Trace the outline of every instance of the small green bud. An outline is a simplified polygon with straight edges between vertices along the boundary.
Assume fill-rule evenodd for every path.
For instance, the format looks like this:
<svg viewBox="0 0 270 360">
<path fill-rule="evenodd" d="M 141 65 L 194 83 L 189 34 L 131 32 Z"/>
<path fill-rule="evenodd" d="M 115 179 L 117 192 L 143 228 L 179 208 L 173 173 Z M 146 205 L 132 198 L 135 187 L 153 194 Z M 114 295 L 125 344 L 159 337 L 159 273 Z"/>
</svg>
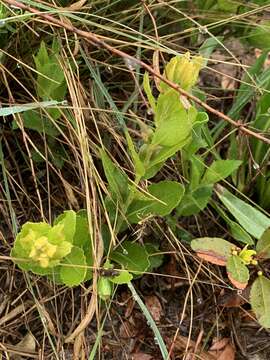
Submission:
<svg viewBox="0 0 270 360">
<path fill-rule="evenodd" d="M 263 272 L 262 271 L 258 271 L 257 274 L 258 276 L 262 276 L 263 274 Z"/>
<path fill-rule="evenodd" d="M 105 301 L 109 299 L 111 297 L 112 291 L 112 286 L 110 280 L 104 277 L 100 277 L 98 281 L 97 288 L 98 294 L 101 299 Z"/>
<path fill-rule="evenodd" d="M 252 259 L 250 263 L 252 265 L 257 266 L 258 265 L 258 261 L 254 259 Z"/>
</svg>

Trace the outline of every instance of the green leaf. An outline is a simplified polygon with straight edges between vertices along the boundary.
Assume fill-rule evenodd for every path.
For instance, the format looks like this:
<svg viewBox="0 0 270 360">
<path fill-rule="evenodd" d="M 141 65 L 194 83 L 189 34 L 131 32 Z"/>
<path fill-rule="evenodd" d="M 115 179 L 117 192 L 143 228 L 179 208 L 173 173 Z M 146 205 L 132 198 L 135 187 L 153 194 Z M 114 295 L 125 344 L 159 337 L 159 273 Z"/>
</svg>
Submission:
<svg viewBox="0 0 270 360">
<path fill-rule="evenodd" d="M 36 131 L 41 134 L 45 133 L 47 135 L 54 137 L 58 136 L 60 134 L 58 130 L 54 124 L 49 118 L 45 117 L 41 114 L 37 114 L 39 113 L 29 110 L 24 113 L 22 117 L 23 119 L 23 124 L 25 128 Z M 13 129 L 17 129 L 18 127 L 17 123 L 13 120 L 12 127 Z"/>
<path fill-rule="evenodd" d="M 165 161 L 162 161 L 158 163 L 152 166 L 152 165 L 151 161 L 146 168 L 146 170 L 143 176 L 143 179 L 149 179 L 155 176 L 158 172 L 164 165 Z"/>
<path fill-rule="evenodd" d="M 239 117 L 241 111 L 247 103 L 251 100 L 255 93 L 257 89 L 261 89 L 265 88 L 269 81 L 270 73 L 270 69 L 264 70 L 264 64 L 268 54 L 267 50 L 260 55 L 260 56 L 244 76 L 236 97 L 233 103 L 232 107 L 228 113 L 228 116 L 235 119 Z M 256 83 L 256 86 L 253 86 L 254 82 Z"/>
<path fill-rule="evenodd" d="M 125 132 L 127 143 L 133 162 L 135 170 L 136 176 L 136 178 L 140 179 L 144 176 L 145 172 L 145 168 L 143 163 L 140 158 L 138 153 L 136 151 L 132 140 L 127 130 Z"/>
<path fill-rule="evenodd" d="M 219 186 L 217 193 L 218 197 L 231 213 L 237 220 L 242 227 L 249 233 L 256 238 L 259 239 L 267 228 L 270 227 L 270 219 L 258 210 L 255 208 L 236 197 L 223 187 Z"/>
<path fill-rule="evenodd" d="M 164 257 L 164 255 L 159 252 L 158 246 L 151 243 L 146 243 L 145 246 L 145 248 L 147 252 L 149 257 L 148 258 L 150 262 L 150 267 L 149 271 L 153 270 L 152 269 L 160 267 L 162 265 Z"/>
<path fill-rule="evenodd" d="M 174 90 L 172 89 L 167 92 L 158 96 L 157 103 L 157 107 L 154 119 L 155 121 L 155 125 L 157 128 L 164 122 L 166 122 L 168 117 L 171 118 L 169 117 L 175 118 L 179 112 L 179 108 L 180 110 L 184 109 L 181 103 L 180 104 L 179 94 Z"/>
<path fill-rule="evenodd" d="M 189 191 L 185 193 L 182 200 L 176 210 L 178 215 L 181 216 L 189 216 L 197 214 L 205 208 L 210 200 L 212 195 L 213 186 L 211 185 L 203 185 L 205 186 L 200 186 L 193 190 L 194 191 Z"/>
<path fill-rule="evenodd" d="M 270 257 L 270 228 L 269 228 L 265 230 L 261 237 L 258 241 L 256 246 L 256 250 L 259 258 L 269 259 Z"/>
<path fill-rule="evenodd" d="M 147 199 L 146 195 L 143 199 L 135 198 L 131 204 L 128 209 L 127 217 L 130 223 L 137 223 L 142 219 L 150 215 L 155 215 L 164 216 L 171 213 L 174 208 L 178 205 L 182 198 L 184 193 L 184 186 L 174 181 L 163 181 L 151 185 L 147 188 L 147 192 L 152 196 Z"/>
<path fill-rule="evenodd" d="M 250 235 L 236 222 L 229 218 L 229 216 L 223 210 L 216 202 L 212 202 L 211 204 L 214 208 L 225 221 L 228 225 L 230 229 L 231 234 L 234 239 L 245 244 L 252 245 L 254 245 L 254 242 Z"/>
<path fill-rule="evenodd" d="M 63 103 L 58 101 L 52 100 L 49 101 L 45 101 L 41 102 L 30 103 L 13 106 L 5 107 L 0 108 L 0 116 L 2 117 L 19 113 L 26 112 L 32 110 L 43 108 L 49 108 Z"/>
<path fill-rule="evenodd" d="M 64 211 L 63 214 L 62 214 L 55 219 L 54 224 L 55 225 L 62 225 L 63 227 L 63 232 L 65 237 L 65 241 L 69 241 L 67 242 L 73 243 L 74 236 L 76 229 L 76 213 L 72 210 L 67 210 L 69 211 Z"/>
<path fill-rule="evenodd" d="M 224 38 L 220 36 L 218 37 L 211 37 L 205 40 L 201 46 L 200 45 L 199 52 L 200 54 L 203 58 L 203 62 L 202 66 L 205 67 L 207 64 L 208 60 L 215 49 L 220 43 L 223 39 Z"/>
<path fill-rule="evenodd" d="M 129 241 L 125 241 L 119 246 L 110 255 L 110 260 L 111 260 L 119 264 L 126 270 L 130 272 L 138 274 L 143 273 L 149 268 L 150 264 L 148 258 L 148 254 L 145 248 L 137 243 L 133 243 Z"/>
<path fill-rule="evenodd" d="M 37 54 L 34 58 L 35 63 L 38 74 L 37 79 L 37 92 L 40 97 L 45 100 L 49 99 L 60 100 L 64 98 L 66 91 L 67 87 L 63 70 L 58 60 L 58 56 L 60 49 L 60 47 L 55 40 L 49 55 L 46 46 L 44 42 L 41 43 L 40 48 Z"/>
<path fill-rule="evenodd" d="M 127 175 L 120 170 L 120 168 L 115 165 L 103 149 L 101 149 L 100 152 L 102 162 L 105 174 L 111 191 L 113 195 L 115 195 L 118 201 L 124 203 L 127 198 L 129 192 L 128 183 L 128 179 Z"/>
<path fill-rule="evenodd" d="M 256 24 L 253 30 L 251 30 L 249 34 L 246 38 L 249 43 L 250 44 L 255 47 L 258 48 L 262 49 L 266 49 L 270 48 L 270 21 L 268 20 L 264 20 L 259 23 L 256 23 Z"/>
<path fill-rule="evenodd" d="M 245 289 L 248 283 L 249 277 L 249 271 L 239 256 L 235 255 L 231 255 L 228 259 L 226 264 L 226 268 L 228 276 L 231 282 L 237 289 L 241 289 L 241 290 Z"/>
<path fill-rule="evenodd" d="M 199 185 L 201 181 L 201 178 L 203 174 L 205 169 L 205 165 L 202 158 L 200 156 L 192 155 L 189 159 L 191 164 L 190 179 L 189 190 L 196 190 Z"/>
<path fill-rule="evenodd" d="M 87 213 L 85 210 L 80 210 L 76 215 L 76 225 L 73 243 L 75 246 L 82 247 L 86 245 L 86 246 L 91 247 L 91 239 L 90 235 L 89 228 Z"/>
<path fill-rule="evenodd" d="M 218 7 L 221 11 L 233 13 L 233 14 L 237 12 L 237 8 L 238 9 L 240 5 L 241 4 L 234 0 L 217 0 Z"/>
<path fill-rule="evenodd" d="M 162 146 L 160 150 L 157 149 L 155 153 L 153 155 L 150 160 L 147 168 L 146 173 L 144 176 L 145 179 L 148 179 L 154 176 L 157 172 L 164 164 L 164 163 L 168 158 L 172 156 L 184 146 L 191 140 L 191 136 L 183 142 L 178 143 L 178 144 L 171 147 L 163 147 Z"/>
<path fill-rule="evenodd" d="M 191 248 L 196 252 L 198 256 L 205 260 L 218 265 L 225 266 L 228 259 L 231 255 L 232 248 L 234 248 L 234 245 L 227 241 L 221 238 L 215 238 L 205 237 L 203 238 L 198 238 L 191 241 Z"/>
<path fill-rule="evenodd" d="M 147 189 L 148 193 L 160 201 L 155 200 L 153 204 L 149 210 L 152 213 L 156 215 L 164 216 L 168 214 L 178 205 L 182 198 L 185 190 L 183 185 L 179 183 L 174 181 L 165 180 L 158 183 L 152 184 Z"/>
<path fill-rule="evenodd" d="M 40 47 L 38 52 L 34 59 L 36 63 L 36 67 L 40 67 L 39 68 L 45 65 L 49 62 L 49 58 L 45 43 L 44 41 L 41 41 Z"/>
<path fill-rule="evenodd" d="M 130 282 L 133 278 L 132 274 L 125 270 L 121 270 L 123 271 L 120 271 L 119 275 L 111 277 L 109 277 L 109 279 L 112 283 L 120 285 L 121 284 L 126 284 Z"/>
<path fill-rule="evenodd" d="M 259 323 L 266 328 L 270 328 L 270 280 L 263 276 L 259 276 L 253 283 L 251 288 L 250 297 L 250 301 L 252 308 L 255 313 Z"/>
<path fill-rule="evenodd" d="M 144 75 L 143 80 L 143 84 L 144 90 L 146 94 L 150 105 L 154 113 L 156 112 L 156 101 L 152 93 L 150 85 L 149 76 L 148 72 L 145 72 Z"/>
<path fill-rule="evenodd" d="M 207 113 L 203 112 L 197 112 L 197 114 L 194 124 L 193 122 L 192 135 L 192 140 L 187 143 L 184 148 L 184 149 L 187 154 L 189 158 L 196 153 L 197 153 L 200 148 L 212 147 L 205 140 L 206 137 L 204 133 L 206 128 L 205 124 L 208 122 L 209 118 Z"/>
<path fill-rule="evenodd" d="M 50 62 L 46 64 L 39 70 L 39 74 L 37 80 L 37 92 L 40 97 L 45 100 L 48 99 L 59 100 L 59 101 L 63 100 L 66 90 L 65 77 L 63 71 L 58 62 L 54 61 L 55 60 L 50 60 Z"/>
<path fill-rule="evenodd" d="M 79 248 L 74 246 L 71 251 L 70 254 L 65 257 L 61 262 L 60 271 L 60 275 L 61 279 L 65 285 L 70 287 L 78 285 L 84 281 L 86 275 L 86 271 L 87 267 L 86 260 L 83 250 Z"/>
<path fill-rule="evenodd" d="M 217 182 L 226 178 L 230 175 L 241 165 L 242 161 L 236 160 L 215 160 L 211 165 L 206 171 L 201 182 L 201 184 L 214 184 Z"/>
<path fill-rule="evenodd" d="M 174 90 L 169 90 L 164 94 L 160 94 L 158 98 L 155 120 L 156 128 L 152 140 L 152 145 L 158 145 L 170 147 L 174 146 L 178 144 L 185 144 L 187 139 L 191 134 L 192 127 L 192 123 L 189 118 L 188 113 L 185 109 L 181 103 L 179 99 L 179 94 Z"/>
</svg>

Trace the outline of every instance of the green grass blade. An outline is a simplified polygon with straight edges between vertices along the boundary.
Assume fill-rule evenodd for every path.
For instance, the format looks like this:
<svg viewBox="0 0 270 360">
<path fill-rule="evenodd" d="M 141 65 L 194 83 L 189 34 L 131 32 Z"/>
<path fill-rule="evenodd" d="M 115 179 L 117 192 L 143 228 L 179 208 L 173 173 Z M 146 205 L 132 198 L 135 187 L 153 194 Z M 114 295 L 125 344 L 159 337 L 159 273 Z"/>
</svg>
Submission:
<svg viewBox="0 0 270 360">
<path fill-rule="evenodd" d="M 167 350 L 166 346 L 157 326 L 147 308 L 137 293 L 134 287 L 131 282 L 130 283 L 129 281 L 128 286 L 132 294 L 134 299 L 137 303 L 138 304 L 147 320 L 148 325 L 149 325 L 154 333 L 154 338 L 160 349 L 162 356 L 164 360 L 169 360 L 169 354 Z"/>
</svg>

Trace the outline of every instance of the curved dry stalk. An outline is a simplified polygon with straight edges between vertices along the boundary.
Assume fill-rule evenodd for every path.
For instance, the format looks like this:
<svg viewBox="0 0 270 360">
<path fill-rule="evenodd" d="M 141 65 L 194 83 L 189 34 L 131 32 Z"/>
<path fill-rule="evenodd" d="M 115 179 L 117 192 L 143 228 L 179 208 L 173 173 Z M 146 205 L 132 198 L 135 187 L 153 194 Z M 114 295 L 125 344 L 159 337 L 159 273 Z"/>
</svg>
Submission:
<svg viewBox="0 0 270 360">
<path fill-rule="evenodd" d="M 180 94 L 188 98 L 204 108 L 206 110 L 224 120 L 232 125 L 237 128 L 246 135 L 251 136 L 268 144 L 270 144 L 270 139 L 244 126 L 240 121 L 236 121 L 232 119 L 228 116 L 210 106 L 193 95 L 189 93 L 181 88 L 176 84 L 170 81 L 163 76 L 156 72 L 151 66 L 136 58 L 118 49 L 117 49 L 103 41 L 102 39 L 93 33 L 81 30 L 74 26 L 70 23 L 59 20 L 54 17 L 22 3 L 15 0 L 1 0 L 5 3 L 14 6 L 32 13 L 48 21 L 52 25 L 63 28 L 87 40 L 92 44 L 98 47 L 99 46 L 108 50 L 113 54 L 123 58 L 128 59 L 134 62 L 142 67 L 154 76 L 158 78 L 174 89 Z"/>
</svg>

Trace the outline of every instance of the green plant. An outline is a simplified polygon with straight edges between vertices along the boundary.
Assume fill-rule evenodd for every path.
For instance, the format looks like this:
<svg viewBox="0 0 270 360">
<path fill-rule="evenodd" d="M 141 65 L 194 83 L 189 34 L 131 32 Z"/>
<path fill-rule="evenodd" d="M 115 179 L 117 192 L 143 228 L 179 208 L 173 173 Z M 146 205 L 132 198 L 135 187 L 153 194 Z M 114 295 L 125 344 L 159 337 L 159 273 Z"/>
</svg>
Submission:
<svg viewBox="0 0 270 360">
<path fill-rule="evenodd" d="M 242 290 L 246 288 L 250 279 L 250 273 L 257 273 L 258 277 L 253 282 L 251 286 L 250 299 L 251 306 L 255 313 L 260 324 L 266 328 L 270 328 L 270 304 L 269 300 L 270 288 L 270 280 L 263 275 L 264 261 L 270 258 L 270 219 L 253 207 L 232 194 L 226 189 L 219 187 L 217 193 L 221 201 L 244 229 L 257 240 L 256 245 L 254 241 L 249 245 L 253 247 L 249 249 L 247 244 L 241 249 L 233 243 L 221 238 L 212 238 L 208 237 L 195 239 L 191 241 L 191 247 L 199 257 L 211 263 L 226 267 L 227 274 L 230 281 L 236 288 Z"/>
<path fill-rule="evenodd" d="M 259 205 L 265 209 L 270 209 L 269 193 L 270 195 L 269 169 L 267 165 L 269 161 L 269 150 L 267 145 L 255 139 L 251 139 L 250 144 L 250 151 L 246 153 L 246 140 L 233 134 L 230 137 L 230 145 L 228 153 L 229 157 L 235 159 L 241 159 L 242 163 L 238 170 L 233 175 L 233 182 L 241 192 L 248 193 L 254 195 Z M 246 105 L 250 103 L 256 93 L 256 88 L 260 89 L 260 93 L 256 95 L 256 105 L 254 110 L 251 114 L 251 123 L 253 127 L 259 131 L 267 133 L 270 127 L 268 106 L 269 102 L 270 74 L 269 68 L 264 68 L 264 64 L 266 60 L 268 52 L 264 51 L 260 56 L 244 77 L 238 93 L 228 115 L 236 119 L 240 117 L 242 111 Z M 219 134 L 221 129 L 215 129 L 215 138 Z"/>
<path fill-rule="evenodd" d="M 192 138 L 192 130 L 201 117 L 194 106 L 188 105 L 181 99 L 176 91 L 171 89 L 164 83 L 159 84 L 160 94 L 156 100 L 153 96 L 150 87 L 147 73 L 144 78 L 144 87 L 154 112 L 155 129 L 144 126 L 142 137 L 144 141 L 138 152 L 127 130 L 125 132 L 128 147 L 134 164 L 135 176 L 134 182 L 110 159 L 105 150 L 100 150 L 100 155 L 103 167 L 108 183 L 108 194 L 105 200 L 105 204 L 111 223 L 115 225 L 115 236 L 126 229 L 130 224 L 135 224 L 151 216 L 164 216 L 169 214 L 179 205 L 184 193 L 184 186 L 176 181 L 162 181 L 148 185 L 143 190 L 138 187 L 139 183 L 154 176 L 164 164 L 166 160 L 190 142 Z M 56 219 L 53 226 L 45 223 L 26 223 L 17 237 L 12 252 L 13 260 L 24 270 L 29 270 L 35 273 L 48 276 L 57 282 L 72 286 L 77 285 L 91 278 L 92 274 L 91 270 L 86 271 L 87 267 L 91 268 L 93 263 L 91 238 L 87 229 L 88 225 L 86 214 L 82 211 L 77 214 L 69 210 Z M 113 284 L 127 283 L 133 278 L 160 265 L 163 257 L 157 254 L 157 247 L 152 244 L 140 245 L 128 240 L 113 249 L 107 246 L 106 259 L 99 277 L 98 286 L 100 297 L 105 299 L 111 296 Z M 195 84 L 202 62 L 202 57 L 197 57 L 191 60 L 188 54 L 181 57 L 173 58 L 166 67 L 164 73 L 168 79 L 182 86 L 188 91 Z M 61 89 L 61 96 L 65 91 L 65 85 L 62 77 L 58 79 L 58 86 L 54 85 L 46 86 L 42 77 L 38 81 L 37 89 L 39 96 L 46 100 Z M 55 58 L 48 56 L 44 43 L 42 44 L 38 56 L 34 59 L 40 72 L 44 75 L 50 68 L 55 66 Z M 118 271 L 114 269 L 114 263 L 121 267 Z M 108 228 L 104 223 L 103 230 L 108 233 Z M 185 77 L 178 76 L 180 71 Z"/>
<path fill-rule="evenodd" d="M 92 254 L 91 256 L 92 248 L 88 228 L 87 219 L 82 211 L 76 213 L 71 210 L 65 212 L 56 218 L 52 226 L 44 222 L 36 223 L 28 222 L 23 225 L 21 230 L 17 236 L 11 254 L 13 260 L 21 269 L 41 275 L 45 275 L 52 279 L 58 283 L 62 283 L 68 286 L 73 286 L 78 285 L 86 279 L 92 278 Z"/>
<path fill-rule="evenodd" d="M 62 125 L 59 121 L 63 112 L 55 105 L 64 104 L 67 88 L 63 67 L 60 62 L 60 44 L 55 38 L 51 47 L 47 47 L 44 41 L 42 41 L 38 52 L 34 57 L 34 61 L 37 75 L 36 84 L 36 91 L 38 100 L 36 104 L 28 104 L 29 107 L 21 107 L 23 127 L 29 129 L 47 137 L 46 141 L 50 149 L 49 156 L 54 165 L 61 169 L 64 162 L 64 149 L 60 142 L 57 141 L 57 137 L 61 134 Z M 36 162 L 41 162 L 45 160 L 38 152 L 44 153 L 40 147 L 39 152 L 33 151 L 32 156 Z M 18 129 L 20 125 L 19 121 L 13 120 L 13 129 Z"/>
<path fill-rule="evenodd" d="M 82 210 L 77 213 L 71 210 L 65 212 L 56 218 L 52 226 L 44 222 L 36 223 L 28 222 L 23 225 L 21 230 L 17 236 L 11 254 L 12 259 L 22 270 L 29 271 L 39 275 L 45 275 L 57 283 L 66 285 L 71 287 L 76 286 L 92 278 L 92 272 L 93 262 L 91 237 L 90 236 L 86 211 Z M 100 272 L 98 284 L 99 295 L 104 300 L 111 296 L 113 284 L 122 284 L 127 283 L 133 278 L 132 274 L 139 275 L 160 265 L 162 261 L 162 256 L 158 254 L 158 248 L 152 244 L 139 245 L 130 241 L 125 241 L 121 246 L 107 254 L 107 258 Z M 121 269 L 115 270 L 115 264 L 120 265 Z"/>
</svg>

